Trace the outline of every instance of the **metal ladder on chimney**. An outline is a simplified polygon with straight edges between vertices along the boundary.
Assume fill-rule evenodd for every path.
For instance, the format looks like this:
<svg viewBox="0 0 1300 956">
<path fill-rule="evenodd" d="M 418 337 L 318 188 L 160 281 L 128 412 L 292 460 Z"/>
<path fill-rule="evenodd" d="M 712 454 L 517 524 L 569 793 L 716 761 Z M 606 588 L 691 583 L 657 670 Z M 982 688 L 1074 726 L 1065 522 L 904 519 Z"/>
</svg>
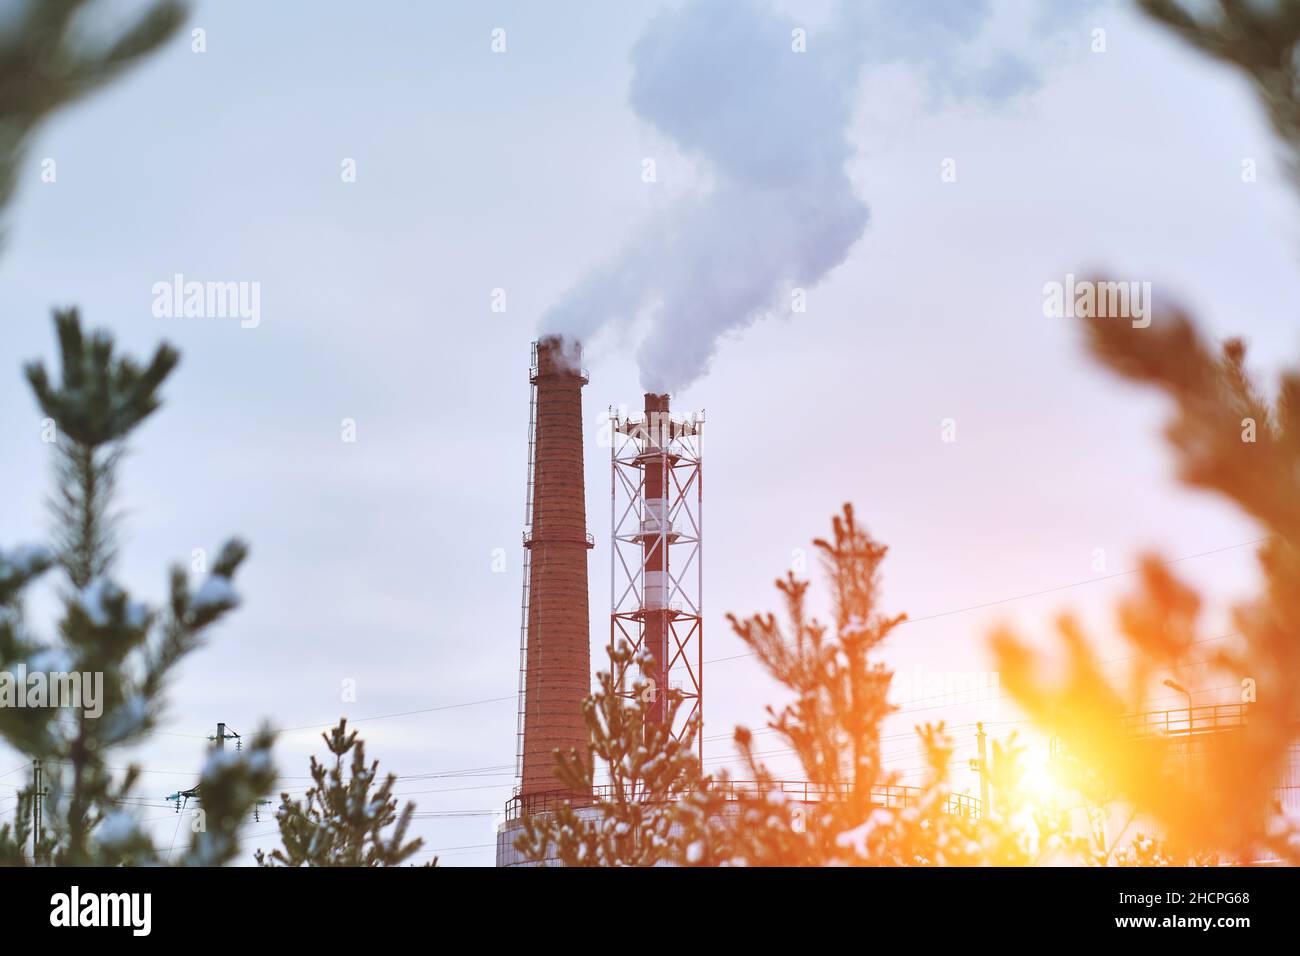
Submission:
<svg viewBox="0 0 1300 956">
<path fill-rule="evenodd" d="M 531 577 L 531 548 L 525 545 L 523 563 L 517 711 L 516 794 L 522 789 L 526 700 L 527 647 Z M 533 515 L 533 496 L 535 477 L 537 387 L 534 374 L 531 386 L 528 438 L 528 455 L 524 532 L 525 540 L 531 535 Z M 532 369 L 536 370 L 538 360 L 537 343 L 532 344 Z"/>
</svg>

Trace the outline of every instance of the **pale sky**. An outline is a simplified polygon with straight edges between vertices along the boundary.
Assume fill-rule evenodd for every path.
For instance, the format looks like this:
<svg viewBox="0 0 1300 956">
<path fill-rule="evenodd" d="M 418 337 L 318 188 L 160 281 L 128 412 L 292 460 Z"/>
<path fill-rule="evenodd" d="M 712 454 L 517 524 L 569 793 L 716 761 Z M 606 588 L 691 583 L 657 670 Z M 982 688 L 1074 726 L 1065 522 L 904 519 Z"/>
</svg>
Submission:
<svg viewBox="0 0 1300 956">
<path fill-rule="evenodd" d="M 290 728 L 469 704 L 360 724 L 370 751 L 425 814 L 414 828 L 448 865 L 491 865 L 494 832 L 513 780 L 529 352 L 541 315 L 648 220 L 709 190 L 710 169 L 639 118 L 627 102 L 634 43 L 664 4 L 587 2 L 448 4 L 208 1 L 194 11 L 208 50 L 192 53 L 188 30 L 125 81 L 61 114 L 35 137 L 9 217 L 0 271 L 6 326 L 0 364 L 1 544 L 41 538 L 50 463 L 20 363 L 56 355 L 49 309 L 70 303 L 139 356 L 165 337 L 184 353 L 161 411 L 139 431 L 121 474 L 127 533 L 118 578 L 139 597 L 162 600 L 167 565 L 240 533 L 253 549 L 237 583 L 245 602 L 180 669 L 163 731 L 142 750 L 144 811 L 165 846 L 176 825 L 162 798 L 191 784 L 217 720 L 250 734 L 262 720 Z M 1130 569 L 1145 548 L 1172 558 L 1243 544 L 1260 533 L 1221 503 L 1178 487 L 1159 437 L 1163 402 L 1115 382 L 1082 357 L 1077 320 L 1043 317 L 1042 285 L 1101 267 L 1189 305 L 1207 331 L 1247 338 L 1253 367 L 1269 376 L 1297 356 L 1296 326 L 1276 309 L 1297 296 L 1295 209 L 1265 121 L 1246 86 L 1118 5 L 1100 4 L 1059 23 L 1056 4 L 999 3 L 956 59 L 923 65 L 943 41 L 938 24 L 921 17 L 906 34 L 882 32 L 854 91 L 847 173 L 870 218 L 842 264 L 809 290 L 807 313 L 764 319 L 723 340 L 706 373 L 673 401 L 678 412 L 706 409 L 705 660 L 742 654 L 723 616 L 777 608 L 772 583 L 847 500 L 889 551 L 883 604 L 919 619 L 891 639 L 886 662 L 907 673 L 987 670 L 987 633 L 1000 620 L 1044 638 L 1057 611 L 1076 608 L 1115 655 L 1109 607 L 1132 577 L 1088 583 L 1100 547 L 1109 573 Z M 635 347 L 614 337 L 589 349 L 586 414 L 593 662 L 609 638 L 608 451 L 596 441 L 605 406 L 641 402 Z M 155 318 L 152 286 L 174 276 L 261 283 L 261 325 L 245 330 L 236 319 Z M 706 736 L 762 725 L 764 705 L 779 698 L 750 658 L 707 665 Z M 923 719 L 958 724 L 957 788 L 977 785 L 965 765 L 976 719 L 1007 733 L 1020 715 L 988 701 L 898 714 L 885 724 L 889 763 L 914 778 L 918 748 L 903 735 Z M 1234 548 L 1177 565 L 1215 598 L 1211 621 L 1255 580 L 1249 548 Z M 304 729 L 283 735 L 275 754 L 285 788 L 300 790 L 320 738 Z M 831 3 L 778 5 L 808 32 L 808 57 L 817 57 Z M 1005 97 L 974 97 L 1009 50 L 1023 58 Z M 269 813 L 246 829 L 248 850 L 276 845 Z M 50 636 L 49 592 L 32 602 L 31 619 Z M 731 745 L 717 738 L 705 746 L 710 768 L 724 767 Z M 44 158 L 57 161 L 57 182 L 40 182 Z M 341 703 L 342 681 L 356 681 L 357 703 Z M 507 52 L 491 52 L 493 29 L 506 30 Z M 341 441 L 342 420 L 356 421 L 356 443 Z M 1242 182 L 1243 159 L 1256 161 L 1258 181 Z M 658 182 L 642 181 L 645 158 L 655 158 Z M 356 160 L 356 183 L 341 181 L 344 160 Z M 506 312 L 491 310 L 494 289 L 506 290 Z M 944 160 L 956 160 L 957 182 L 942 181 Z M 788 756 L 774 755 L 773 767 L 797 776 Z M 963 610 L 1076 583 L 1040 596 Z M 958 441 L 940 441 L 951 417 Z"/>
</svg>

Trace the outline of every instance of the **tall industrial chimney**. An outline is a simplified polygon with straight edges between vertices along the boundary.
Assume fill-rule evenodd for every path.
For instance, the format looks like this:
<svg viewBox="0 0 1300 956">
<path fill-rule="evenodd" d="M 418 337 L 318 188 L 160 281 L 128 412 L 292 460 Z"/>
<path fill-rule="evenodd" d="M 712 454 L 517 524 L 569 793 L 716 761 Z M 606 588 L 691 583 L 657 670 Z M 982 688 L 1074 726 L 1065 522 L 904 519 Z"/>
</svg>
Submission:
<svg viewBox="0 0 1300 956">
<path fill-rule="evenodd" d="M 669 498 L 669 474 L 677 458 L 671 452 L 673 436 L 668 394 L 645 393 L 644 410 L 647 439 L 642 454 L 644 509 L 641 530 L 644 572 L 643 649 L 650 658 L 645 675 L 656 689 L 646 718 L 654 723 L 662 723 L 666 713 L 667 695 L 670 687 L 668 673 L 670 612 L 667 601 L 671 592 L 669 570 L 669 542 L 675 542 Z"/>
<path fill-rule="evenodd" d="M 611 413 L 611 646 L 629 645 L 637 656 L 642 684 L 622 666 L 611 663 L 619 693 L 628 698 L 641 697 L 648 703 L 646 721 L 661 725 L 669 724 L 670 694 L 683 699 L 669 730 L 680 740 L 692 718 L 703 714 L 702 413 L 683 420 L 671 415 L 669 394 L 645 393 L 643 418 L 631 418 Z"/>
<path fill-rule="evenodd" d="M 555 748 L 584 750 L 589 745 L 582 704 L 590 691 L 590 663 L 587 552 L 595 544 L 586 530 L 581 388 L 588 381 L 581 367 L 581 345 L 553 336 L 537 342 L 531 380 L 535 387 L 531 449 L 529 529 L 524 533 L 528 560 L 523 685 L 521 796 L 564 789 L 553 774 Z"/>
</svg>

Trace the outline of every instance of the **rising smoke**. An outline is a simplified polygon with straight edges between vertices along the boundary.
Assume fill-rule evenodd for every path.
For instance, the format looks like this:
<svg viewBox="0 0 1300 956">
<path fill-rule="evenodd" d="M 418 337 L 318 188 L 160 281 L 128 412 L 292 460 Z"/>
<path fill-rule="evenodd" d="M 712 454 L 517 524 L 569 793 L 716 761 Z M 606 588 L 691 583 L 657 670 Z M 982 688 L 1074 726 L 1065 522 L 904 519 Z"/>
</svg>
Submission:
<svg viewBox="0 0 1300 956">
<path fill-rule="evenodd" d="M 637 115 L 708 166 L 708 191 L 667 207 L 631 237 L 614 257 L 581 279 L 542 319 L 543 330 L 588 341 L 607 327 L 643 329 L 638 355 L 642 387 L 651 392 L 677 392 L 705 372 L 721 335 L 747 326 L 766 313 L 789 313 L 795 289 L 809 289 L 844 261 L 868 223 L 868 205 L 856 194 L 845 167 L 851 153 L 847 133 L 863 65 L 902 59 L 918 68 L 934 91 L 1002 98 L 1034 85 L 1033 71 L 1011 53 L 983 54 L 977 63 L 962 55 L 998 8 L 985 0 L 889 0 L 874 3 L 846 1 L 836 22 L 807 33 L 807 52 L 796 52 L 799 25 L 759 0 L 692 0 L 653 19 L 634 47 L 630 103 Z"/>
</svg>

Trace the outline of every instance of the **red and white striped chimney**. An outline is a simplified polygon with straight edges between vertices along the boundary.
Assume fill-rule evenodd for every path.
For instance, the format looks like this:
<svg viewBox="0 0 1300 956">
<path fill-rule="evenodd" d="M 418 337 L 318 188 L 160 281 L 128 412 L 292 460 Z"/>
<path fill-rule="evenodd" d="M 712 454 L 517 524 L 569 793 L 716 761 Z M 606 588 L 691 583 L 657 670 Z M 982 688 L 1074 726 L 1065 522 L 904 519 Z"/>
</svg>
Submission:
<svg viewBox="0 0 1300 956">
<path fill-rule="evenodd" d="M 671 441 L 670 398 L 668 394 L 646 393 L 644 397 L 645 428 L 649 437 L 642 455 L 644 471 L 644 508 L 641 531 L 644 560 L 643 633 L 643 649 L 653 661 L 642 672 L 652 681 L 656 691 L 647 718 L 652 723 L 663 723 L 667 710 L 670 612 L 667 597 L 671 593 L 668 561 L 669 553 L 668 544 L 672 531 L 670 522 L 668 476 L 672 458 L 665 450 Z"/>
</svg>

